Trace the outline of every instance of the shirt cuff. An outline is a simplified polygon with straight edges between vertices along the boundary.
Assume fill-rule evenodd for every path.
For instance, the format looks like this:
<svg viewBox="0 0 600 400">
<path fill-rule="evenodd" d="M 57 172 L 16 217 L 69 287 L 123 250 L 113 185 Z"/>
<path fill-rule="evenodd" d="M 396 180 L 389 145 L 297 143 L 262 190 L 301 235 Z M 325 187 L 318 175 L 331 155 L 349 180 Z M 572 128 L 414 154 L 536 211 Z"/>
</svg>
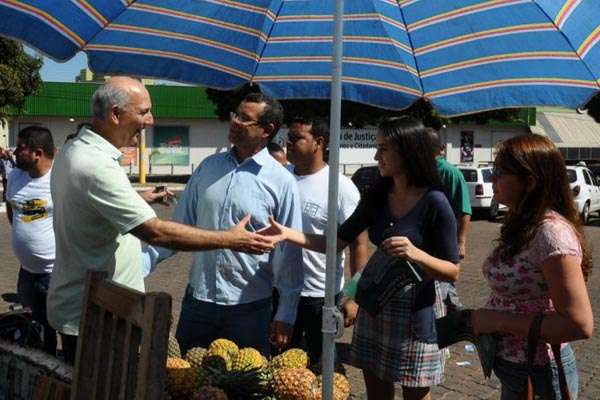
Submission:
<svg viewBox="0 0 600 400">
<path fill-rule="evenodd" d="M 142 250 L 142 270 L 144 279 L 152 273 L 153 273 L 159 263 L 173 255 L 175 252 L 174 250 L 168 249 L 161 247 L 156 247 L 149 245 Z"/>
<path fill-rule="evenodd" d="M 283 322 L 293 326 L 295 323 L 297 312 L 300 296 L 300 292 L 292 292 L 284 293 L 279 288 L 279 301 L 277 310 L 275 315 L 273 319 L 277 321 Z"/>
<path fill-rule="evenodd" d="M 154 247 L 150 246 L 146 246 L 146 247 L 142 249 L 142 269 L 143 277 L 145 278 L 149 276 L 156 269 L 158 257 L 158 251 Z"/>
</svg>

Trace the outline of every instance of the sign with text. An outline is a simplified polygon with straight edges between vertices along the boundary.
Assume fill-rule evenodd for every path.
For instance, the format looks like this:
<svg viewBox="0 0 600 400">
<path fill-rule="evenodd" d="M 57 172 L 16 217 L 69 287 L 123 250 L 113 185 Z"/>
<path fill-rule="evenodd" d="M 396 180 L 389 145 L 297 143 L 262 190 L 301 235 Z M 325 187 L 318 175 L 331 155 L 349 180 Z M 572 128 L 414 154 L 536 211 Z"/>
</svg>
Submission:
<svg viewBox="0 0 600 400">
<path fill-rule="evenodd" d="M 151 155 L 151 163 L 157 165 L 189 165 L 189 126 L 155 126 L 153 132 L 153 149 Z"/>
<path fill-rule="evenodd" d="M 367 128 L 342 128 L 340 134 L 340 164 L 375 164 L 374 156 L 376 149 L 376 143 L 377 127 L 369 127 Z M 282 128 L 274 140 L 279 144 L 285 145 L 287 138 L 288 128 Z"/>
<path fill-rule="evenodd" d="M 340 135 L 340 164 L 370 164 L 375 163 L 374 158 L 376 147 L 377 127 L 359 128 L 342 128 Z"/>
</svg>

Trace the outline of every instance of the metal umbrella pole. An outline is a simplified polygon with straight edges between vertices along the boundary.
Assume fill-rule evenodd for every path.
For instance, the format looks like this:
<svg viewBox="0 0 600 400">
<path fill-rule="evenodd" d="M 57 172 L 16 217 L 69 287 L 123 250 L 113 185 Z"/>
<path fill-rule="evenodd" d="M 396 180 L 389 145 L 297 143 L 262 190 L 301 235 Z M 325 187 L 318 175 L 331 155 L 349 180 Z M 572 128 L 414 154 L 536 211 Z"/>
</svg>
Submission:
<svg viewBox="0 0 600 400">
<path fill-rule="evenodd" d="M 323 335 L 322 368 L 322 399 L 327 400 L 333 400 L 333 381 L 335 350 L 335 339 L 340 337 L 343 333 L 343 319 L 335 303 L 337 252 L 337 235 L 338 215 L 337 211 L 339 179 L 339 143 L 341 119 L 343 35 L 343 22 L 344 4 L 343 0 L 335 1 L 333 54 L 331 96 L 330 133 L 328 211 L 326 269 L 325 303 L 323 309 L 322 331 Z"/>
</svg>

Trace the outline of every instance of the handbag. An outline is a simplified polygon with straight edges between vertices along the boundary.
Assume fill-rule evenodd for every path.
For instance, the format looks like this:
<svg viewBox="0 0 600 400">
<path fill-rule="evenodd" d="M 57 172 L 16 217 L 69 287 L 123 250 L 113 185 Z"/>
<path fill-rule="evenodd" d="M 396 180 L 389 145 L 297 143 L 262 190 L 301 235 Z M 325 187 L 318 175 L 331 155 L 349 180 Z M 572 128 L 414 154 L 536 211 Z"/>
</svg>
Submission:
<svg viewBox="0 0 600 400">
<path fill-rule="evenodd" d="M 357 284 L 355 300 L 358 305 L 372 316 L 376 316 L 391 299 L 404 287 L 412 283 L 419 284 L 424 282 L 424 273 L 420 265 L 398 257 L 387 256 L 382 249 L 378 247 L 367 263 Z M 420 210 L 417 228 L 425 238 L 431 225 L 431 212 L 430 207 L 426 206 Z M 386 230 L 389 236 L 394 235 L 395 225 Z"/>
<path fill-rule="evenodd" d="M 541 329 L 541 325 L 545 314 L 539 314 L 535 316 L 530 325 L 528 333 L 527 356 L 528 369 L 527 386 L 526 390 L 523 393 L 522 400 L 534 400 L 534 390 L 532 378 L 533 374 L 533 369 L 536 352 L 540 337 Z M 559 383 L 562 400 L 572 400 L 568 389 L 560 351 L 560 344 L 552 344 L 551 347 L 558 370 Z"/>
<path fill-rule="evenodd" d="M 368 261 L 357 284 L 356 291 L 355 300 L 358 305 L 372 316 L 376 316 L 391 299 L 405 286 L 411 283 L 418 283 L 423 281 L 421 268 L 407 260 L 396 257 L 388 256 L 382 250 L 378 248 Z"/>
</svg>

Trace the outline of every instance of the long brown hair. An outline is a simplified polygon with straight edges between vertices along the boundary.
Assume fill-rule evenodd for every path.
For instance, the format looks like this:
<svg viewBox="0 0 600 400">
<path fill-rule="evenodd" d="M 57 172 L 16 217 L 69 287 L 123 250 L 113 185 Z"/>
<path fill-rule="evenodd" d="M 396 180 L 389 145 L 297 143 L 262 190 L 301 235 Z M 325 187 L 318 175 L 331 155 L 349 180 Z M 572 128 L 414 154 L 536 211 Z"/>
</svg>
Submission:
<svg viewBox="0 0 600 400">
<path fill-rule="evenodd" d="M 537 229 L 543 221 L 548 211 L 552 210 L 562 215 L 573 227 L 581 245 L 583 257 L 581 265 L 584 276 L 586 280 L 592 269 L 592 261 L 578 213 L 575 205 L 572 191 L 569 185 L 564 159 L 554 144 L 546 137 L 533 134 L 526 134 L 517 136 L 498 144 L 495 166 L 503 171 L 517 175 L 526 187 L 525 193 L 519 203 L 514 209 L 509 211 L 502 226 L 498 246 L 495 250 L 495 255 L 505 261 L 514 256 L 527 246 L 534 237 Z"/>
</svg>

